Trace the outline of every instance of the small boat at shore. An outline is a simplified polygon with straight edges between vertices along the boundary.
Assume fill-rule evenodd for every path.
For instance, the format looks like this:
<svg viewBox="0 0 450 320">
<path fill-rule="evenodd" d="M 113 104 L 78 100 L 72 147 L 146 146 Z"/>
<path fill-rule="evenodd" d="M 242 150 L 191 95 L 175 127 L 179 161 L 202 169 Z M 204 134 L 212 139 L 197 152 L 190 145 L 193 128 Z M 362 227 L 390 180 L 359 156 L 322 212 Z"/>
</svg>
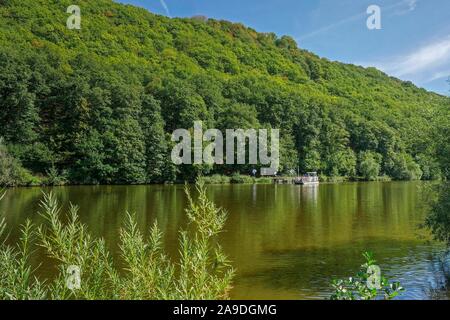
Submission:
<svg viewBox="0 0 450 320">
<path fill-rule="evenodd" d="M 298 177 L 292 182 L 297 185 L 317 185 L 320 183 L 319 178 L 317 172 L 309 172 L 304 175 L 305 176 L 299 177 Z"/>
</svg>

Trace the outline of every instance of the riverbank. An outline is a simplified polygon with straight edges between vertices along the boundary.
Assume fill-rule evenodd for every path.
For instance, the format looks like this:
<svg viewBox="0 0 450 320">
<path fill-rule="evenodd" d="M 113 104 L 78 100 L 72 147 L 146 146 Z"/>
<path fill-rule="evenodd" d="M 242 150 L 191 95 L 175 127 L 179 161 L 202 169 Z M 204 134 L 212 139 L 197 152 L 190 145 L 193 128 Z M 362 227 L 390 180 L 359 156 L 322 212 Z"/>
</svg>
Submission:
<svg viewBox="0 0 450 320">
<path fill-rule="evenodd" d="M 274 177 L 254 177 L 243 175 L 236 174 L 231 176 L 220 175 L 216 175 L 201 177 L 199 178 L 206 184 L 270 184 L 274 183 Z M 323 183 L 333 183 L 356 182 L 377 182 L 385 182 L 392 181 L 392 178 L 385 176 L 380 176 L 374 179 L 370 180 L 360 177 L 331 176 L 320 175 L 319 180 Z M 291 176 L 278 176 L 277 179 L 289 181 L 295 178 Z"/>
<path fill-rule="evenodd" d="M 206 184 L 274 184 L 274 177 L 254 177 L 245 175 L 235 174 L 230 176 L 215 174 L 216 175 L 200 177 L 200 179 Z M 356 182 L 387 182 L 395 180 L 386 175 L 377 177 L 373 179 L 367 179 L 363 177 L 332 176 L 319 175 L 319 181 L 322 183 L 333 183 Z M 277 176 L 276 178 L 280 180 L 284 180 L 289 181 L 296 177 L 290 176 Z M 186 182 L 180 181 L 174 184 L 183 184 Z"/>
<path fill-rule="evenodd" d="M 58 175 L 57 172 L 50 172 L 49 176 L 34 176 L 30 174 L 26 174 L 24 179 L 13 184 L 0 184 L 0 188 L 23 187 L 40 187 L 63 186 L 104 185 L 102 184 L 83 184 L 70 182 L 64 175 Z M 230 176 L 217 174 L 214 174 L 209 176 L 202 176 L 198 178 L 203 181 L 206 185 L 218 185 L 241 184 L 274 184 L 274 177 L 253 177 L 248 175 L 234 174 Z M 333 183 L 356 182 L 380 182 L 399 181 L 387 176 L 380 176 L 376 178 L 368 180 L 368 179 L 361 177 L 331 176 L 319 175 L 319 179 L 321 183 Z M 179 180 L 157 184 L 169 184 L 182 185 L 188 183 L 193 183 L 193 181 Z M 105 185 L 151 185 L 157 183 L 141 183 L 127 184 L 113 183 Z M 291 176 L 277 176 L 278 179 L 285 180 L 290 180 L 294 178 Z M 403 180 L 406 181 L 414 181 L 412 180 Z"/>
</svg>

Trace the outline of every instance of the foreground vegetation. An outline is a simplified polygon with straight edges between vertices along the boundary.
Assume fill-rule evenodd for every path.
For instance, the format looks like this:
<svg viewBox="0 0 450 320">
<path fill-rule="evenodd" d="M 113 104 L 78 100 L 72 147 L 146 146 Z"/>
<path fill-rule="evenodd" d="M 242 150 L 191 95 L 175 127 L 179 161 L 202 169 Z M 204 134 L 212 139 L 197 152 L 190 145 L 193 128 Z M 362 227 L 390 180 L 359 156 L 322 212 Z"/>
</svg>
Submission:
<svg viewBox="0 0 450 320">
<path fill-rule="evenodd" d="M 437 137 L 442 147 L 437 154 L 445 179 L 446 180 L 433 187 L 431 191 L 434 196 L 429 196 L 425 202 L 429 204 L 429 212 L 426 218 L 424 226 L 430 230 L 435 240 L 440 241 L 446 244 L 447 249 L 442 258 L 441 269 L 446 278 L 444 290 L 449 290 L 450 286 L 450 126 L 447 126 L 442 136 Z"/>
<path fill-rule="evenodd" d="M 449 121 L 449 99 L 416 87 L 411 83 L 389 77 L 378 70 L 328 61 L 302 49 L 288 36 L 279 37 L 271 33 L 259 33 L 240 24 L 210 19 L 171 19 L 153 14 L 140 8 L 118 4 L 110 0 L 78 1 L 82 14 L 81 30 L 66 29 L 66 8 L 73 3 L 69 0 L 2 0 L 0 5 L 0 134 L 5 139 L 0 147 L 5 158 L 0 161 L 0 184 L 7 186 L 42 184 L 115 184 L 158 183 L 167 181 L 192 180 L 199 175 L 247 173 L 253 168 L 246 166 L 174 166 L 170 161 L 171 142 L 169 136 L 176 128 L 192 128 L 194 120 L 203 120 L 205 128 L 279 128 L 281 132 L 281 174 L 300 167 L 300 172 L 315 171 L 327 177 L 362 177 L 370 181 L 384 175 L 401 180 L 442 178 L 442 171 L 437 162 L 437 153 L 443 148 L 434 138 L 444 134 L 443 129 Z"/>
<path fill-rule="evenodd" d="M 432 233 L 436 240 L 446 243 L 450 250 L 450 124 L 443 131 L 443 135 L 436 138 L 442 147 L 437 153 L 439 161 L 445 180 L 438 185 L 433 192 L 438 197 L 429 197 L 428 202 L 430 202 L 430 207 L 429 214 L 426 220 L 425 225 Z M 450 280 L 450 275 L 448 275 L 448 276 Z"/>
<path fill-rule="evenodd" d="M 369 300 L 380 299 L 391 300 L 397 297 L 405 290 L 398 281 L 390 283 L 388 278 L 387 278 L 381 274 L 378 275 L 378 280 L 375 276 L 374 269 L 370 270 L 376 265 L 376 260 L 374 260 L 373 254 L 369 252 L 365 252 L 363 255 L 366 261 L 360 268 L 359 272 L 354 277 L 350 277 L 346 279 L 337 279 L 333 280 L 332 285 L 334 291 L 330 299 L 333 300 Z"/>
<path fill-rule="evenodd" d="M 437 195 L 436 199 L 432 200 L 429 212 L 425 222 L 425 226 L 429 229 L 436 240 L 445 243 L 450 250 L 450 182 L 446 182 L 434 187 L 433 190 Z"/>
<path fill-rule="evenodd" d="M 139 228 L 133 215 L 129 214 L 125 226 L 120 233 L 120 261 L 113 261 L 104 241 L 92 237 L 86 227 L 78 220 L 78 207 L 71 206 L 66 217 L 62 217 L 60 205 L 53 194 L 45 194 L 41 206 L 41 215 L 45 218 L 46 224 L 37 227 L 27 221 L 22 229 L 22 236 L 17 247 L 8 246 L 4 241 L 0 246 L 0 300 L 9 299 L 19 300 L 32 299 L 143 299 L 150 300 L 173 299 L 188 300 L 227 299 L 234 276 L 234 272 L 215 238 L 223 229 L 227 214 L 207 199 L 203 183 L 197 183 L 197 198 L 193 199 L 191 192 L 186 188 L 189 204 L 186 212 L 190 222 L 189 231 L 181 231 L 179 243 L 179 261 L 175 263 L 164 251 L 163 236 L 156 223 L 151 229 L 149 238 L 145 239 Z M 55 279 L 40 280 L 35 276 L 37 271 L 30 266 L 30 259 L 37 245 L 45 251 L 58 267 L 58 274 Z M 71 266 L 79 268 L 81 276 L 79 286 L 67 286 L 72 279 Z M 4 236 L 6 229 L 5 223 L 0 223 L 0 235 Z M 115 267 L 118 263 L 123 266 L 120 270 Z"/>
</svg>

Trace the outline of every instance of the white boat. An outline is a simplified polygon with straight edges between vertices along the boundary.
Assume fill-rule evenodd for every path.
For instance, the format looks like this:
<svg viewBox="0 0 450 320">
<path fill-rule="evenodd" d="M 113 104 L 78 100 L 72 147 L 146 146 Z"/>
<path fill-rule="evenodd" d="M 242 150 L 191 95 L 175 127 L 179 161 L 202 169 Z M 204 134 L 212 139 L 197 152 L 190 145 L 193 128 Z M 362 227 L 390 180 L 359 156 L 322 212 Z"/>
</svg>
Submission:
<svg viewBox="0 0 450 320">
<path fill-rule="evenodd" d="M 317 185 L 320 183 L 319 178 L 317 172 L 309 172 L 304 175 L 304 176 L 296 178 L 294 181 L 294 184 L 301 185 Z"/>
</svg>

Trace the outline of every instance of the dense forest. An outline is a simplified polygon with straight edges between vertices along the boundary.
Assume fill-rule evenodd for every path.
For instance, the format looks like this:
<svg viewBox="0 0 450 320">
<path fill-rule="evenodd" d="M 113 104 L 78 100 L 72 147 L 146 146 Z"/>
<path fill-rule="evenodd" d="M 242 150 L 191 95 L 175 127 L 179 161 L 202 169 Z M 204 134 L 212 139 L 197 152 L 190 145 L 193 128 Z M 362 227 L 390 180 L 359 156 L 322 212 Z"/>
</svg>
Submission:
<svg viewBox="0 0 450 320">
<path fill-rule="evenodd" d="M 62 184 L 159 183 L 193 178 L 200 174 L 249 173 L 251 166 L 208 165 L 174 166 L 169 155 L 173 145 L 169 136 L 175 128 L 192 128 L 194 120 L 202 120 L 208 128 L 277 128 L 281 130 L 281 172 L 315 170 L 326 176 L 341 176 L 371 180 L 383 175 L 400 180 L 441 178 L 448 174 L 447 142 L 450 114 L 450 99 L 388 76 L 377 69 L 332 62 L 305 50 L 290 37 L 258 32 L 242 25 L 203 17 L 174 19 L 156 15 L 137 7 L 119 4 L 109 0 L 0 0 L 0 185 Z M 69 30 L 65 24 L 69 16 L 65 11 L 72 3 L 81 7 L 81 30 Z"/>
</svg>

